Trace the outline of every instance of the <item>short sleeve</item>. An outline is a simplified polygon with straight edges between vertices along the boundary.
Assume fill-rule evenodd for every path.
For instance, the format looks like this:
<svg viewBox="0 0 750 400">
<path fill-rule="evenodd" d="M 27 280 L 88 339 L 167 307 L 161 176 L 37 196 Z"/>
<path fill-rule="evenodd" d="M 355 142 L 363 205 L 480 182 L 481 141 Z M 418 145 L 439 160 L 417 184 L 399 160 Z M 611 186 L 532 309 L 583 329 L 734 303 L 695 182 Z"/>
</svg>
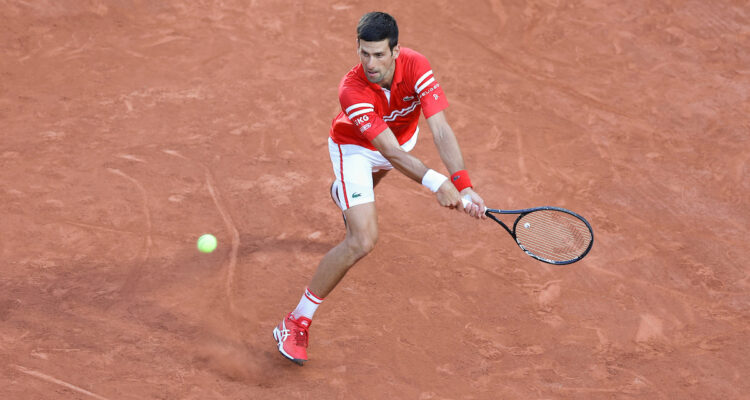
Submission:
<svg viewBox="0 0 750 400">
<path fill-rule="evenodd" d="M 425 57 L 421 55 L 415 59 L 415 76 L 417 77 L 414 89 L 422 106 L 424 116 L 427 118 L 443 110 L 448 107 L 448 101 L 440 85 L 435 78 L 433 71 L 429 63 Z"/>
<path fill-rule="evenodd" d="M 343 87 L 339 97 L 342 109 L 344 113 L 352 124 L 354 124 L 359 131 L 367 140 L 371 141 L 388 127 L 381 117 L 375 112 L 375 99 L 365 93 L 362 93 L 352 88 Z"/>
</svg>

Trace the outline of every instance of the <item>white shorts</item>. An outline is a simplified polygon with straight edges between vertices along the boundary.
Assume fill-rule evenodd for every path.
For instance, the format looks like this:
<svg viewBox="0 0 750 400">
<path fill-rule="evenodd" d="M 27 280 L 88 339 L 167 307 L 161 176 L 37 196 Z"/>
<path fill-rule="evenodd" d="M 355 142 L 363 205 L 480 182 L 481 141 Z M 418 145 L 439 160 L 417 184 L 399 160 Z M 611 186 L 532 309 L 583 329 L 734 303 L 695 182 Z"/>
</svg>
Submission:
<svg viewBox="0 0 750 400">
<path fill-rule="evenodd" d="M 336 184 L 342 209 L 345 210 L 354 206 L 375 201 L 372 174 L 381 170 L 389 170 L 394 168 L 389 161 L 379 152 L 358 145 L 348 144 L 337 144 L 329 137 L 328 141 L 330 157 L 336 180 Z M 401 147 L 404 151 L 409 152 L 415 147 L 419 131 L 418 127 L 413 136 L 405 143 Z"/>
</svg>

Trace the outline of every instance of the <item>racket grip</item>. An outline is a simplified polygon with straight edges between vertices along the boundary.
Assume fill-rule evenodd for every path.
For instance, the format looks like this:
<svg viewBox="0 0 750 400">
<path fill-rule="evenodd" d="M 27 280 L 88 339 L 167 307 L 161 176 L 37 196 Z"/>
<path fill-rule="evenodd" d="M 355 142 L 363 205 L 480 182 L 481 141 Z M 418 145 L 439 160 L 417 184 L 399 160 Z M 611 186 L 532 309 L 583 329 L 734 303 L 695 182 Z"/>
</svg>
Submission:
<svg viewBox="0 0 750 400">
<path fill-rule="evenodd" d="M 461 198 L 464 209 L 465 208 L 470 205 L 473 204 L 469 195 L 467 194 Z M 484 207 L 484 210 L 482 210 L 483 213 L 486 212 L 487 208 L 488 207 Z"/>
</svg>

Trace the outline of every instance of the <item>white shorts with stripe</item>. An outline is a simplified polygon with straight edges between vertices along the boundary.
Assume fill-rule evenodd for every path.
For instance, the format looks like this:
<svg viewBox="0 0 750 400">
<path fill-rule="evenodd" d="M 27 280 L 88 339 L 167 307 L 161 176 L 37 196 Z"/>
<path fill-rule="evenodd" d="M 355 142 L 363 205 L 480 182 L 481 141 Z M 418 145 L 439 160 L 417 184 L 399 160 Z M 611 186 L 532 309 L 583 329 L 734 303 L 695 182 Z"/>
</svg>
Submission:
<svg viewBox="0 0 750 400">
<path fill-rule="evenodd" d="M 333 169 L 338 185 L 338 193 L 342 209 L 345 210 L 354 206 L 375 201 L 372 174 L 378 171 L 394 169 L 391 163 L 379 152 L 361 146 L 350 144 L 338 144 L 328 137 L 329 151 Z M 419 131 L 418 127 L 413 136 L 405 143 L 401 147 L 404 151 L 409 152 L 415 147 Z"/>
</svg>

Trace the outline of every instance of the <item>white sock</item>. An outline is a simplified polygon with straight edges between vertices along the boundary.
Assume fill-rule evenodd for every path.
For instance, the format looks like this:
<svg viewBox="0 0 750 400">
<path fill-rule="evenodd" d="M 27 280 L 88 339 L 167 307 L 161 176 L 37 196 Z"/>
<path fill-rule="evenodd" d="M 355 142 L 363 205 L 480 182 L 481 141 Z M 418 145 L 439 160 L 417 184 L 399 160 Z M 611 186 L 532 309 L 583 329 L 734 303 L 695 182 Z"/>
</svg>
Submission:
<svg viewBox="0 0 750 400">
<path fill-rule="evenodd" d="M 308 289 L 307 287 L 296 309 L 292 313 L 293 317 L 296 319 L 300 317 L 304 317 L 312 320 L 314 314 L 318 307 L 324 300 L 316 296 Z"/>
</svg>

